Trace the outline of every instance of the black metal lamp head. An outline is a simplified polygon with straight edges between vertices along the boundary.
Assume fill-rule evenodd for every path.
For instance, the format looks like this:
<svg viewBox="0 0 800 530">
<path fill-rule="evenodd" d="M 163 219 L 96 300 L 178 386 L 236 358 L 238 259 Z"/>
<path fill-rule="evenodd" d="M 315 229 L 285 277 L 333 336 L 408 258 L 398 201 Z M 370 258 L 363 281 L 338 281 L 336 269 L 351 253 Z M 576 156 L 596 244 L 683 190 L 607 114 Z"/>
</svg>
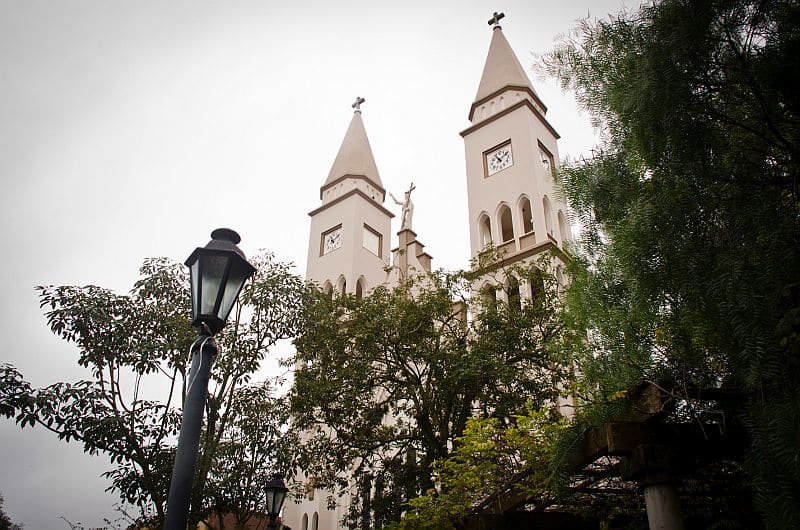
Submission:
<svg viewBox="0 0 800 530">
<path fill-rule="evenodd" d="M 211 233 L 212 240 L 204 247 L 197 247 L 185 262 L 190 271 L 193 326 L 202 334 L 214 335 L 224 327 L 230 312 L 246 280 L 252 276 L 256 269 L 246 259 L 245 255 L 236 245 L 242 240 L 235 231 L 225 228 L 218 228 Z"/>
<path fill-rule="evenodd" d="M 272 520 L 273 519 L 277 518 L 279 514 L 289 489 L 285 485 L 282 475 L 278 474 L 275 474 L 265 488 L 266 492 L 266 506 L 268 514 Z"/>
</svg>

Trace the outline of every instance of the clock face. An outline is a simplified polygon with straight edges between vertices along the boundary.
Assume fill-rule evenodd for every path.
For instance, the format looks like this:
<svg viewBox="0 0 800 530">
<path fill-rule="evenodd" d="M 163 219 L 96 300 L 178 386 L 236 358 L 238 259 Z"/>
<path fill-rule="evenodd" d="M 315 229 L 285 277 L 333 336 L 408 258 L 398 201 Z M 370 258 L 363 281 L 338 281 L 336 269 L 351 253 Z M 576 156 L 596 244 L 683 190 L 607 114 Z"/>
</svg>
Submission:
<svg viewBox="0 0 800 530">
<path fill-rule="evenodd" d="M 513 165 L 513 158 L 511 144 L 509 143 L 486 153 L 486 160 L 487 176 L 496 173 Z"/>
<path fill-rule="evenodd" d="M 335 250 L 341 247 L 341 228 L 338 228 L 323 235 L 323 254 L 326 254 Z"/>
</svg>

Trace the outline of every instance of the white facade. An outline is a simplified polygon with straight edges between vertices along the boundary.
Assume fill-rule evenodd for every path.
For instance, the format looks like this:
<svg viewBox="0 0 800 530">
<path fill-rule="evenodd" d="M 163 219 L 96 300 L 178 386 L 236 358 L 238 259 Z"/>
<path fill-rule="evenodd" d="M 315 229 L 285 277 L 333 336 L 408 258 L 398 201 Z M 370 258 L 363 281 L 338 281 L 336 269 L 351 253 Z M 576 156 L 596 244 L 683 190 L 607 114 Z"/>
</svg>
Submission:
<svg viewBox="0 0 800 530">
<path fill-rule="evenodd" d="M 490 243 L 508 264 L 531 260 L 551 249 L 556 249 L 556 267 L 560 266 L 559 252 L 571 238 L 566 207 L 556 194 L 551 171 L 558 163 L 558 134 L 545 117 L 547 111 L 505 38 L 500 27 L 495 25 L 490 46 L 476 98 L 470 109 L 469 118 L 472 125 L 462 132 L 465 149 L 471 255 L 476 259 Z M 320 192 L 321 205 L 311 212 L 307 277 L 326 289 L 362 294 L 382 283 L 395 283 L 407 275 L 431 270 L 431 259 L 411 229 L 399 230 L 396 244 L 391 238 L 391 214 L 383 205 L 385 195 L 361 118 L 361 111 L 357 109 L 329 175 Z M 334 509 L 327 509 L 328 491 L 310 491 L 299 504 L 288 501 L 284 509 L 284 521 L 295 530 L 329 530 L 340 527 L 347 510 L 347 499 L 342 498 Z M 390 264 L 390 252 L 394 256 L 390 273 L 385 270 Z"/>
<path fill-rule="evenodd" d="M 364 128 L 360 110 L 356 110 L 328 177 L 320 190 L 321 205 L 310 213 L 311 221 L 306 277 L 317 282 L 321 287 L 342 292 L 363 294 L 387 280 L 385 269 L 389 264 L 391 237 L 391 219 L 394 215 L 383 206 L 385 194 Z"/>
<path fill-rule="evenodd" d="M 470 112 L 471 126 L 461 132 L 465 147 L 471 256 L 475 259 L 490 243 L 510 263 L 531 257 L 553 247 L 563 248 L 570 238 L 565 206 L 556 193 L 552 173 L 559 161 L 557 142 L 559 135 L 545 117 L 547 109 L 536 93 L 499 27 L 495 26 L 479 90 Z"/>
</svg>

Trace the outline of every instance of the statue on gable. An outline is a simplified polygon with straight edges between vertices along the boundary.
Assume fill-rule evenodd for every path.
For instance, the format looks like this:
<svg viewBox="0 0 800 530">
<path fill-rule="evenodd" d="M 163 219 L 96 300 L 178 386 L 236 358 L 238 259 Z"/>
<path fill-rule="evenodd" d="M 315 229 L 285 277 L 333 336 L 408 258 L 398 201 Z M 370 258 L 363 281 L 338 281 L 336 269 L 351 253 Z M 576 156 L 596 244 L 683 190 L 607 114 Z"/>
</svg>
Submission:
<svg viewBox="0 0 800 530">
<path fill-rule="evenodd" d="M 414 206 L 411 200 L 411 192 L 415 189 L 415 185 L 412 182 L 408 190 L 404 194 L 404 200 L 400 201 L 390 192 L 388 193 L 396 204 L 402 206 L 401 221 L 401 226 L 400 230 L 411 229 Z"/>
</svg>

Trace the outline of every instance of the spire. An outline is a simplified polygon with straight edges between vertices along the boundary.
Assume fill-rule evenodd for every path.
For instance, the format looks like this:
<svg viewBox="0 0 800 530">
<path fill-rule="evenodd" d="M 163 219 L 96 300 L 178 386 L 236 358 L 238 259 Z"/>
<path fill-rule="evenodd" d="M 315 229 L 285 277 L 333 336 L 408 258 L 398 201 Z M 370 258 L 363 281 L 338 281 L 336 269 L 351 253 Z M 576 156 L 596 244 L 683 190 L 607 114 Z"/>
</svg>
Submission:
<svg viewBox="0 0 800 530">
<path fill-rule="evenodd" d="M 505 15 L 495 13 L 494 17 L 489 20 L 489 24 L 494 24 L 492 38 L 479 87 L 475 98 L 476 102 L 490 95 L 507 86 L 521 86 L 529 88 L 535 94 L 533 87 L 523 68 L 506 39 L 498 22 Z"/>
<path fill-rule="evenodd" d="M 361 117 L 361 111 L 360 107 L 365 99 L 359 97 L 353 105 L 354 113 L 346 134 L 323 187 L 328 185 L 347 175 L 354 175 L 363 176 L 382 189 L 382 184 Z"/>
</svg>

